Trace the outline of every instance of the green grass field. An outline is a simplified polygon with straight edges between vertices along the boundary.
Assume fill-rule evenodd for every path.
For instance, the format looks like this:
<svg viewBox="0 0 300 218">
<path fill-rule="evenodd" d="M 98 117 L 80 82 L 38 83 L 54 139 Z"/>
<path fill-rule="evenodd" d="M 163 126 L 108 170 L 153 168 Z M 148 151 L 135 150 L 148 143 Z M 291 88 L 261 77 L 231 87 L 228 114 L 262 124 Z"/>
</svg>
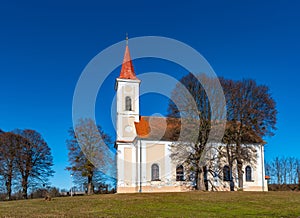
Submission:
<svg viewBox="0 0 300 218">
<path fill-rule="evenodd" d="M 263 193 L 253 192 L 191 192 L 187 193 L 128 194 L 116 194 L 104 195 L 82 196 L 54 198 L 50 201 L 46 201 L 42 199 L 25 200 L 6 202 L 0 202 L 0 216 L 3 217 L 146 217 L 243 217 L 300 217 L 300 192 L 267 192 Z"/>
</svg>

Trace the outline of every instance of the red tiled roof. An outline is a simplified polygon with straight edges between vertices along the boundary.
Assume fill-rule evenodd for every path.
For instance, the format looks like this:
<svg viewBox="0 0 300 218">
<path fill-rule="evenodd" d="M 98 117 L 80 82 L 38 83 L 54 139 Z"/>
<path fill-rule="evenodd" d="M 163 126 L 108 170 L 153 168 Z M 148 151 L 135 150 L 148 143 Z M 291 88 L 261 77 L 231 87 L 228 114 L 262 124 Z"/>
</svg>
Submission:
<svg viewBox="0 0 300 218">
<path fill-rule="evenodd" d="M 242 135 L 242 141 L 245 143 L 265 143 L 262 138 L 257 135 L 251 128 L 247 128 L 244 126 L 243 128 L 245 132 L 247 132 L 248 133 Z M 237 122 L 229 121 L 227 121 L 226 126 L 226 131 L 233 131 L 234 133 L 234 128 L 239 125 L 241 125 Z"/>
<path fill-rule="evenodd" d="M 145 137 L 149 136 L 150 130 L 149 122 L 144 119 L 144 117 L 140 117 L 140 118 L 139 122 L 134 122 L 137 134 L 140 138 L 147 138 Z"/>
<path fill-rule="evenodd" d="M 139 138 L 155 140 L 172 141 L 177 141 L 179 134 L 175 134 L 180 132 L 180 127 L 180 119 L 175 118 L 153 117 L 145 116 L 141 116 L 139 122 L 135 122 L 136 131 Z"/>
<path fill-rule="evenodd" d="M 120 74 L 119 78 L 124 79 L 137 79 L 136 75 L 135 74 L 132 62 L 130 55 L 129 48 L 127 44 L 126 47 L 124 57 Z"/>
<path fill-rule="evenodd" d="M 137 136 L 140 138 L 152 140 L 172 141 L 176 141 L 179 139 L 181 128 L 182 123 L 180 118 L 158 117 L 140 116 L 140 121 L 134 123 L 136 128 Z M 248 134 L 243 135 L 242 140 L 246 143 L 263 143 L 263 140 L 255 134 L 253 130 L 248 130 Z M 232 122 L 226 122 L 226 129 L 229 130 L 232 126 Z M 218 124 L 211 127 L 214 128 L 218 128 Z M 193 128 L 195 127 L 190 127 Z"/>
</svg>

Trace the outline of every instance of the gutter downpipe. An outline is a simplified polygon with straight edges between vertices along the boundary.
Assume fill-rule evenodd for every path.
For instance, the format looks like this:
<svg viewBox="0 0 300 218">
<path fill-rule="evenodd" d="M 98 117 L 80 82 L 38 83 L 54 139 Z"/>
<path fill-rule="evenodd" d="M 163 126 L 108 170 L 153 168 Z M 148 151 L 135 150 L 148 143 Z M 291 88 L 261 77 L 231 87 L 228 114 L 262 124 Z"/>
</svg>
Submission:
<svg viewBox="0 0 300 218">
<path fill-rule="evenodd" d="M 140 152 L 139 150 L 140 156 L 140 161 L 139 159 L 140 165 L 140 187 L 139 192 L 142 193 L 142 153 L 141 140 L 139 140 L 139 148 Z"/>
<path fill-rule="evenodd" d="M 263 143 L 261 146 L 261 158 L 262 172 L 262 189 L 263 193 L 265 188 L 264 187 L 264 162 L 263 158 L 264 160 L 263 155 Z"/>
</svg>

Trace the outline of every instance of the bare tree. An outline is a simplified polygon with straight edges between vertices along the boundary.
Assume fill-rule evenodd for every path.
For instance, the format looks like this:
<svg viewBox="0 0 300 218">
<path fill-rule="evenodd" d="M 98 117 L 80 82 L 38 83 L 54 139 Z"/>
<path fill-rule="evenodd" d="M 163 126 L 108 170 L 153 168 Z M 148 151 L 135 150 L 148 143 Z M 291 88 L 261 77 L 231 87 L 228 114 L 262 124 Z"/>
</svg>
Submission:
<svg viewBox="0 0 300 218">
<path fill-rule="evenodd" d="M 287 168 L 288 166 L 287 172 L 288 170 L 287 174 L 288 182 L 286 183 L 292 184 L 294 179 L 293 176 L 294 178 L 293 173 L 294 175 L 293 171 L 295 170 L 294 167 L 295 162 L 295 158 L 291 157 L 290 157 L 288 158 L 287 159 Z"/>
<path fill-rule="evenodd" d="M 287 158 L 283 157 L 281 159 L 281 164 L 282 174 L 283 184 L 287 184 L 287 178 L 288 174 L 287 176 L 288 169 L 288 165 Z"/>
<path fill-rule="evenodd" d="M 239 158 L 243 160 L 243 162 L 251 163 L 255 164 L 257 161 L 256 162 L 257 156 L 257 148 L 253 145 L 256 144 L 262 143 L 262 140 L 254 135 L 250 130 L 246 131 L 242 131 L 243 133 L 242 137 L 241 138 L 242 145 L 239 150 L 236 149 L 235 142 L 235 131 L 234 124 L 231 122 L 227 122 L 226 127 L 225 133 L 223 139 L 223 143 L 226 145 L 224 149 L 222 146 L 220 150 L 219 148 L 219 157 L 220 159 L 225 157 L 227 161 L 229 169 L 229 173 L 230 177 L 229 179 L 231 183 L 231 188 L 232 192 L 234 188 L 234 184 L 232 174 L 233 176 L 232 168 L 233 170 L 233 165 L 237 160 Z M 239 153 L 237 152 L 240 151 Z"/>
<path fill-rule="evenodd" d="M 275 184 L 295 184 L 299 183 L 300 164 L 300 160 L 294 157 L 275 157 L 274 159 L 266 163 L 266 173 L 271 176 L 271 181 L 268 183 Z"/>
<path fill-rule="evenodd" d="M 298 179 L 299 190 L 300 188 L 300 159 L 297 159 L 296 162 L 295 166 L 296 164 L 295 177 L 296 178 Z"/>
<path fill-rule="evenodd" d="M 181 118 L 181 122 L 179 134 L 177 142 L 171 145 L 171 158 L 178 163 L 183 164 L 187 173 L 195 175 L 196 189 L 201 190 L 206 189 L 204 181 L 204 175 L 207 169 L 206 167 L 208 160 L 206 154 L 210 148 L 209 144 L 214 137 L 209 138 L 212 129 L 217 130 L 213 127 L 220 125 L 224 118 L 225 110 L 225 104 L 222 104 L 226 99 L 217 99 L 223 96 L 218 89 L 219 81 L 215 78 L 210 78 L 203 74 L 197 75 L 197 78 L 191 73 L 182 78 L 173 91 L 171 95 L 172 102 L 170 101 L 168 110 L 169 114 L 169 117 Z M 213 96 L 215 99 L 209 99 L 209 96 Z M 216 135 L 219 131 L 215 131 Z"/>
<path fill-rule="evenodd" d="M 101 127 L 97 126 L 92 119 L 81 119 L 75 127 L 75 131 L 72 129 L 69 130 L 70 137 L 67 141 L 68 152 L 70 166 L 66 169 L 71 171 L 78 183 L 87 183 L 88 194 L 94 194 L 94 186 L 95 180 L 99 180 L 99 174 L 102 179 L 104 173 L 113 174 L 115 167 L 114 152 L 111 151 L 109 147 L 112 143 L 111 137 L 104 133 Z"/>
<path fill-rule="evenodd" d="M 281 166 L 282 168 L 281 162 L 279 157 L 276 157 L 274 161 L 274 167 L 276 175 L 277 180 L 277 184 L 282 184 L 282 170 Z"/>
<path fill-rule="evenodd" d="M 11 199 L 12 189 L 13 179 L 15 179 L 16 175 L 16 163 L 17 149 L 19 144 L 22 144 L 22 141 L 24 141 L 24 138 L 16 134 L 9 132 L 5 132 L 7 133 L 1 133 L 0 136 L 0 174 L 2 177 L 4 181 L 6 189 L 7 195 L 7 199 L 9 200 Z"/>
<path fill-rule="evenodd" d="M 219 125 L 218 121 L 222 121 L 226 110 L 221 103 L 220 93 L 214 93 L 219 80 L 210 78 L 202 74 L 198 78 L 190 74 L 180 80 L 181 84 L 178 84 L 172 93 L 172 95 L 168 110 L 171 117 L 181 118 L 181 126 L 180 137 L 177 143 L 173 143 L 172 150 L 172 156 L 174 160 L 179 160 L 185 162 L 195 173 L 197 180 L 197 187 L 201 189 L 203 183 L 200 178 L 203 176 L 203 168 L 207 162 L 204 155 L 209 147 L 209 142 L 213 142 L 210 137 L 211 132 Z M 225 142 L 234 145 L 235 152 L 231 151 L 234 157 L 230 158 L 229 162 L 236 161 L 238 170 L 239 189 L 243 189 L 243 166 L 244 162 L 249 160 L 251 153 L 255 158 L 255 153 L 252 146 L 245 146 L 245 143 L 263 143 L 262 138 L 266 136 L 273 136 L 275 128 L 277 111 L 275 102 L 270 95 L 268 87 L 263 85 L 257 85 L 255 81 L 251 80 L 234 81 L 221 78 L 220 81 L 223 88 L 226 100 L 227 116 L 227 120 L 230 125 L 230 130 L 226 129 L 227 138 Z M 208 96 L 214 95 L 217 99 L 209 99 Z M 218 111 L 212 117 L 212 111 Z M 187 126 L 187 131 L 183 128 Z"/>
<path fill-rule="evenodd" d="M 273 169 L 270 163 L 268 162 L 266 162 L 265 165 L 265 171 L 266 175 L 270 177 L 270 179 L 268 181 L 269 184 L 274 182 L 272 182 L 273 180 L 273 175 L 272 177 L 273 173 Z"/>
<path fill-rule="evenodd" d="M 257 85 L 255 81 L 251 80 L 234 81 L 230 80 L 221 81 L 226 98 L 227 110 L 227 118 L 232 124 L 231 134 L 234 138 L 233 139 L 235 146 L 236 159 L 238 170 L 239 189 L 243 189 L 243 165 L 244 161 L 243 148 L 243 137 L 251 132 L 262 139 L 265 136 L 272 136 L 275 129 L 277 111 L 275 102 L 270 95 L 268 87 L 263 85 Z"/>
<path fill-rule="evenodd" d="M 26 199 L 29 197 L 27 195 L 29 184 L 36 186 L 40 184 L 44 184 L 48 182 L 48 178 L 53 175 L 54 171 L 52 170 L 53 162 L 53 158 L 51 154 L 51 151 L 48 145 L 42 137 L 40 133 L 39 133 L 34 130 L 27 129 L 23 130 L 16 130 L 15 133 L 21 136 L 25 139 L 18 146 L 16 156 L 16 165 L 20 174 L 21 179 L 22 193 L 23 198 Z"/>
</svg>

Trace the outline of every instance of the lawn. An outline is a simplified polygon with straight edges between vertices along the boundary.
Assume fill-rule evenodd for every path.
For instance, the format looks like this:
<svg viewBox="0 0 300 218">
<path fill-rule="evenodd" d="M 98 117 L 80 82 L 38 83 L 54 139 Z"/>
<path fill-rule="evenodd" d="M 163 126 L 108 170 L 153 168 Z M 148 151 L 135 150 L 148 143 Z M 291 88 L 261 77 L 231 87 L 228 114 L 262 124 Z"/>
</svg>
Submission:
<svg viewBox="0 0 300 218">
<path fill-rule="evenodd" d="M 300 217 L 300 192 L 267 192 L 263 193 L 253 192 L 191 192 L 187 193 L 181 193 L 131 194 L 114 194 L 104 195 L 82 196 L 54 198 L 52 201 L 46 201 L 42 199 L 25 200 L 6 202 L 0 202 L 0 216 L 3 217 L 146 217 L 243 217 Z"/>
</svg>

